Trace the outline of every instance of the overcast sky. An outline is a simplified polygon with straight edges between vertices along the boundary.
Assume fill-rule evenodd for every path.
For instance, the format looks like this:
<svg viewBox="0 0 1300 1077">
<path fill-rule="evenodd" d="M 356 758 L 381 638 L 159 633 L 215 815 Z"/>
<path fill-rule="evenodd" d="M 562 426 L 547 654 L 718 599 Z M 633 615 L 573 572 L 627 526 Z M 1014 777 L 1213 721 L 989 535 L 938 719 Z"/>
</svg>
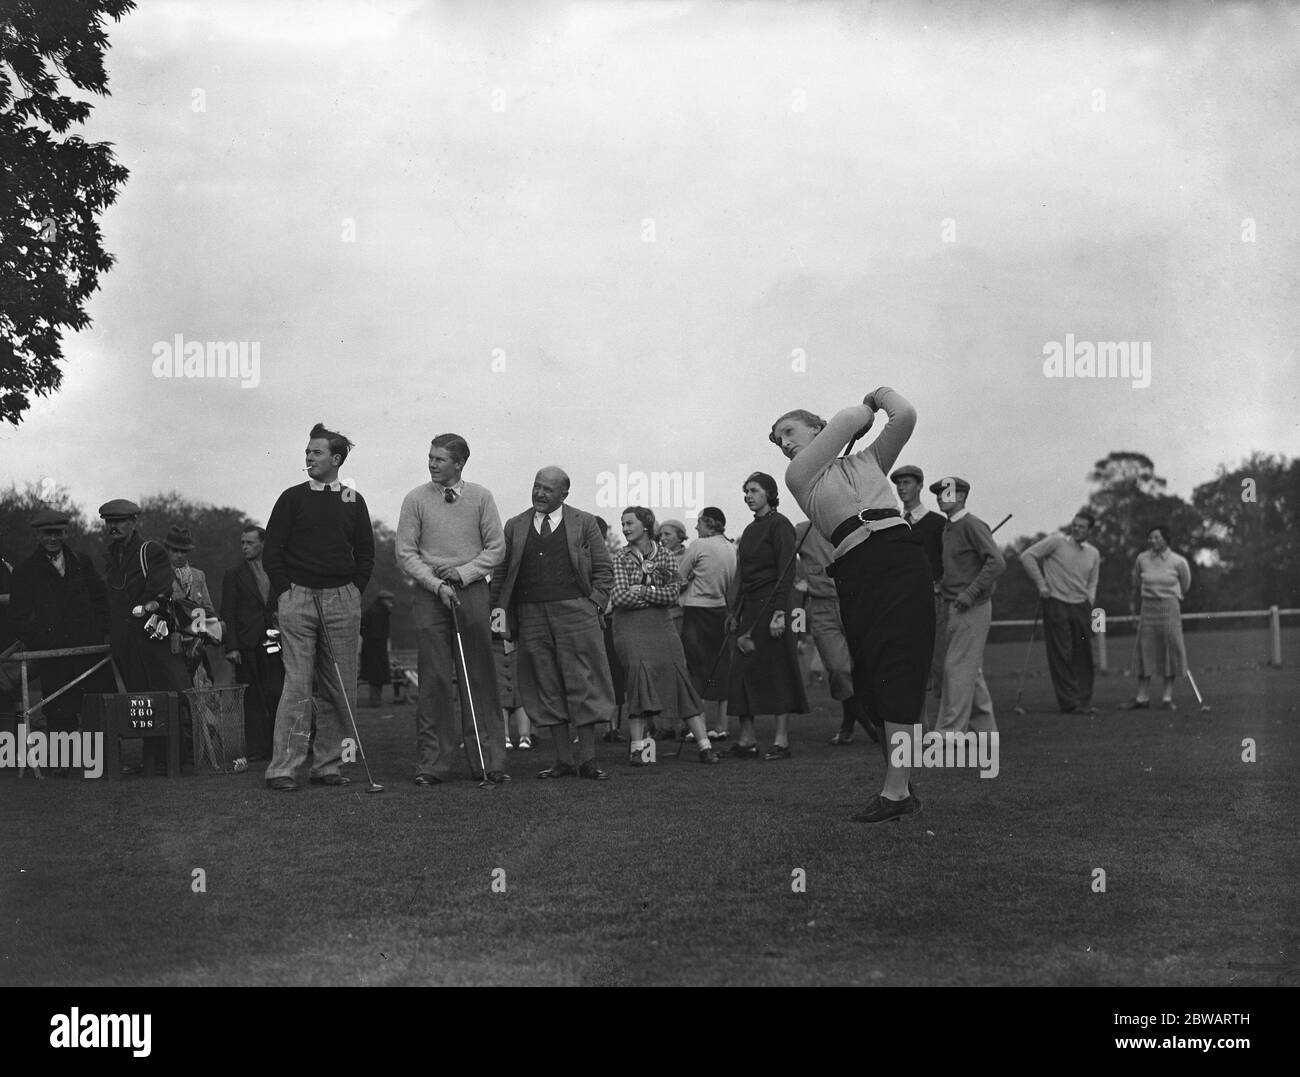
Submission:
<svg viewBox="0 0 1300 1077">
<path fill-rule="evenodd" d="M 756 468 L 782 477 L 786 461 L 765 437 L 777 415 L 800 406 L 828 415 L 886 384 L 916 405 L 920 423 L 900 461 L 971 480 L 971 510 L 993 522 L 1014 511 L 1006 537 L 1056 528 L 1086 499 L 1089 466 L 1113 449 L 1145 451 L 1180 496 L 1256 449 L 1300 455 L 1297 402 L 1300 7 L 1234 5 L 658 4 L 519 5 L 263 0 L 149 0 L 110 30 L 110 98 L 98 104 L 85 136 L 112 142 L 132 175 L 102 225 L 117 263 L 90 304 L 93 327 L 67 339 L 64 388 L 0 433 L 0 481 L 65 484 L 83 506 L 170 489 L 265 520 L 279 491 L 301 480 L 306 433 L 317 419 L 348 433 L 358 446 L 345 467 L 377 517 L 394 527 L 403 494 L 425 480 L 428 439 L 448 430 L 466 436 L 473 454 L 464 476 L 492 489 L 504 517 L 526 508 L 534 470 L 555 463 L 572 475 L 572 504 L 617 519 L 596 501 L 602 471 L 702 473 L 702 502 L 723 506 L 737 535 L 747 521 L 739 486 Z M 1149 380 L 1045 377 L 1045 347 L 1132 340 L 1149 344 Z M 260 357 L 257 383 L 155 376 L 156 361 L 180 334 L 184 342 L 246 342 Z M 687 515 L 681 504 L 653 506 L 661 517 Z"/>
</svg>

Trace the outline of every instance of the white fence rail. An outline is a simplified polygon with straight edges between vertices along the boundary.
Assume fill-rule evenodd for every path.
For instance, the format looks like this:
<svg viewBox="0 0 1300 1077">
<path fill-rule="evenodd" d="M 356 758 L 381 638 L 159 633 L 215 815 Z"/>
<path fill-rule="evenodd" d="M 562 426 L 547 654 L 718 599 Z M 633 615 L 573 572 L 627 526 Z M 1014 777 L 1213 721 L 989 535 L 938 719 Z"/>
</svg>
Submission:
<svg viewBox="0 0 1300 1077">
<path fill-rule="evenodd" d="M 1280 669 L 1282 662 L 1280 616 L 1300 614 L 1300 609 L 1293 608 L 1281 609 L 1275 605 L 1266 609 L 1253 610 L 1182 613 L 1183 621 L 1229 619 L 1268 618 L 1270 635 L 1269 650 L 1269 664 Z M 1102 630 L 1095 633 L 1097 644 L 1097 668 L 1105 672 L 1108 668 L 1105 630 L 1110 624 L 1139 622 L 1140 618 L 1136 615 L 1106 615 L 1102 621 Z M 993 627 L 1031 627 L 1035 622 L 1029 619 L 1017 620 L 1000 620 L 991 622 Z"/>
</svg>

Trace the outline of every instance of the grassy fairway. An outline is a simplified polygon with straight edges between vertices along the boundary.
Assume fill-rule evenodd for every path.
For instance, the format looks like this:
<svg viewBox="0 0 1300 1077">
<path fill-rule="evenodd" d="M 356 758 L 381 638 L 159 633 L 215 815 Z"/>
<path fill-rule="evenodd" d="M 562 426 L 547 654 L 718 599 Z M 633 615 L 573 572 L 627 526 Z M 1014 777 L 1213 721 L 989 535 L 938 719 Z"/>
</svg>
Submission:
<svg viewBox="0 0 1300 1077">
<path fill-rule="evenodd" d="M 1295 963 L 1297 858 L 1297 672 L 1256 669 L 1257 633 L 1189 634 L 1193 669 L 1214 713 L 1200 715 L 1184 681 L 1177 714 L 1117 712 L 1133 683 L 1115 676 L 1098 681 L 1099 716 L 1056 715 L 1039 645 L 1025 692 L 1028 716 L 1011 715 L 1023 643 L 990 646 L 986 666 L 1002 729 L 1000 776 L 984 781 L 973 771 L 924 771 L 917 781 L 923 812 L 874 829 L 846 821 L 879 786 L 880 758 L 870 745 L 829 746 L 839 713 L 822 691 L 813 693 L 818 713 L 794 722 L 792 761 L 700 767 L 691 750 L 648 771 L 631 771 L 616 746 L 600 745 L 610 783 L 533 780 L 550 751 L 510 754 L 513 784 L 486 791 L 465 780 L 424 791 L 412 785 L 413 711 L 408 707 L 361 711 L 362 733 L 385 794 L 366 796 L 359 766 L 349 789 L 307 788 L 292 796 L 264 791 L 261 774 L 108 782 L 28 781 L 0 771 L 4 835 L 0 860 L 0 983 L 9 984 L 1210 984 L 1271 982 L 1271 974 L 1230 969 L 1229 962 Z M 1257 741 L 1258 763 L 1241 762 L 1245 737 Z M 806 872 L 807 893 L 792 893 L 792 870 Z M 195 868 L 206 872 L 206 894 L 190 890 Z M 1106 870 L 1106 893 L 1092 892 L 1094 868 Z M 506 893 L 491 892 L 496 868 L 504 869 Z"/>
</svg>

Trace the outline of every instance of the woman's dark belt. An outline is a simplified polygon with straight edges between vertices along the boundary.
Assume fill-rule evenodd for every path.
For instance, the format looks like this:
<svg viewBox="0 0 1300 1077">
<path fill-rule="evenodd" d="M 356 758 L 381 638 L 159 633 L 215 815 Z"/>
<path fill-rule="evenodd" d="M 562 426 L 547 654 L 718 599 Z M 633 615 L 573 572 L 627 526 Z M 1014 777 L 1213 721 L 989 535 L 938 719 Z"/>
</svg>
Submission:
<svg viewBox="0 0 1300 1077">
<path fill-rule="evenodd" d="M 887 519 L 901 516 L 900 510 L 894 509 L 880 509 L 864 510 L 856 515 L 848 518 L 838 525 L 832 534 L 830 540 L 833 547 L 838 547 L 841 542 L 855 531 L 870 521 Z"/>
</svg>

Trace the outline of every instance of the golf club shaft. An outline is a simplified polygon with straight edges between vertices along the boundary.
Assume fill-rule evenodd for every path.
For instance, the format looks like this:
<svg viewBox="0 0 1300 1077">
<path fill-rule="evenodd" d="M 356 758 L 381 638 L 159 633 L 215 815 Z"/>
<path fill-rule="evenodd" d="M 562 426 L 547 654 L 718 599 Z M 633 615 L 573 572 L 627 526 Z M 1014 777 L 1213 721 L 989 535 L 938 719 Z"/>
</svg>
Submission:
<svg viewBox="0 0 1300 1077">
<path fill-rule="evenodd" d="M 314 599 L 320 621 L 322 635 L 342 694 L 345 707 L 370 788 L 375 788 L 376 784 L 369 770 L 368 763 L 340 669 L 330 633 L 326 624 L 323 607 L 319 593 L 315 593 Z"/>
<path fill-rule="evenodd" d="M 787 574 L 792 572 L 795 561 L 806 539 L 813 529 L 813 524 L 809 520 L 809 526 L 796 544 L 795 548 L 773 587 L 772 592 L 747 632 L 741 634 L 751 638 L 765 616 L 769 615 L 774 606 L 778 593 L 781 589 L 781 585 Z"/>
<path fill-rule="evenodd" d="M 1204 706 L 1204 701 L 1193 677 L 1189 667 L 1185 671 L 1197 700 L 1199 706 Z"/>
<path fill-rule="evenodd" d="M 1019 685 L 1016 702 L 1017 708 L 1020 704 L 1023 691 L 1024 680 L 1027 674 L 1027 666 L 1032 654 L 1032 649 L 1036 633 L 1036 628 L 1039 617 L 1040 609 L 1036 608 L 1026 653 L 1025 659 L 1020 677 Z"/>
<path fill-rule="evenodd" d="M 470 711 L 476 746 L 480 760 L 481 780 L 487 781 L 487 769 L 485 765 L 481 740 L 477 724 L 471 689 L 469 683 L 469 677 L 457 611 L 458 602 L 449 607 L 452 617 L 453 628 L 455 632 L 463 676 L 463 686 Z"/>
<path fill-rule="evenodd" d="M 1011 519 L 1013 514 L 1009 513 L 995 526 L 991 529 L 991 533 L 995 533 L 998 529 Z"/>
</svg>

